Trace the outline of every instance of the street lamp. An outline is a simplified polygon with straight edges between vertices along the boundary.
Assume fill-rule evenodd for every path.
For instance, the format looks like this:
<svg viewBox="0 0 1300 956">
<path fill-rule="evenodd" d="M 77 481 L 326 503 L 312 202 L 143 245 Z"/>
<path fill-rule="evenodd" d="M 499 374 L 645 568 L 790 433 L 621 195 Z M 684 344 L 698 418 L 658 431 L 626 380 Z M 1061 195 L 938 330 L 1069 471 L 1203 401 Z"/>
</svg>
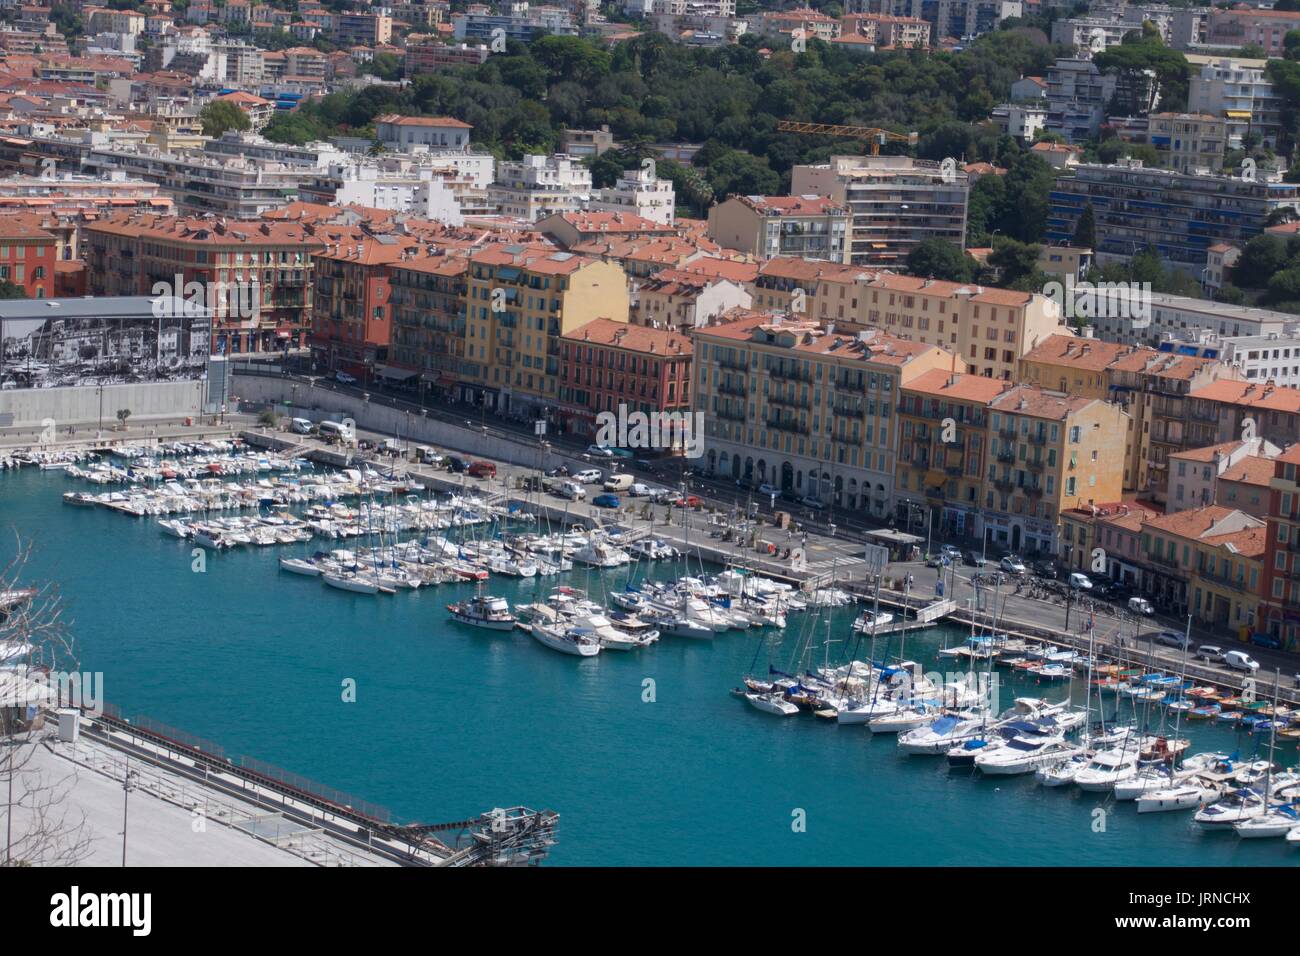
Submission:
<svg viewBox="0 0 1300 956">
<path fill-rule="evenodd" d="M 122 866 L 126 867 L 127 853 L 127 815 L 130 792 L 136 787 L 137 772 L 133 770 L 128 770 L 123 781 L 124 798 L 123 819 Z"/>
</svg>

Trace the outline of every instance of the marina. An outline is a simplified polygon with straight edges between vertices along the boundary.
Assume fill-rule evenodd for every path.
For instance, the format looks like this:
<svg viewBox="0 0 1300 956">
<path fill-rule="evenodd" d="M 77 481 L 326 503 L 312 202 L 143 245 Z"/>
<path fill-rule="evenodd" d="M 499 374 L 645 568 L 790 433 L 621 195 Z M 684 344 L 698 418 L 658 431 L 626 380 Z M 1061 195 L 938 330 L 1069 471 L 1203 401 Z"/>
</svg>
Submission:
<svg viewBox="0 0 1300 956">
<path fill-rule="evenodd" d="M 94 608 L 93 627 L 77 626 L 85 659 L 104 671 L 116 697 L 212 737 L 257 750 L 273 739 L 276 759 L 381 800 L 416 818 L 427 800 L 468 813 L 512 802 L 501 788 L 564 813 L 567 837 L 552 853 L 556 862 L 636 862 L 665 826 L 685 827 L 687 811 L 721 832 L 706 842 L 709 863 L 810 853 L 809 861 L 936 861 L 938 835 L 960 824 L 962 851 L 988 863 L 1050 862 L 1073 844 L 1114 863 L 1288 862 L 1287 841 L 1211 837 L 1187 813 L 1161 812 L 1161 800 L 1194 810 L 1241 779 L 1172 774 L 1144 805 L 1118 797 L 1114 784 L 1139 772 L 1139 758 L 1183 712 L 1145 692 L 1172 677 L 1117 663 L 1087 679 L 1079 650 L 957 624 L 958 608 L 879 614 L 836 588 L 806 589 L 708 562 L 665 536 L 661 560 L 631 554 L 635 542 L 559 528 L 512 513 L 509 500 L 416 494 L 396 507 L 391 487 L 348 504 L 354 541 L 276 541 L 276 547 L 231 546 L 195 574 L 188 543 L 160 530 L 156 514 L 125 522 L 109 508 L 69 508 L 60 500 L 67 483 L 50 469 L 25 468 L 3 476 L 5 501 L 23 501 L 15 523 L 22 533 L 40 532 L 31 567 L 52 561 L 75 609 Z M 1055 715 L 1038 710 L 991 719 L 961 712 L 972 703 L 941 681 L 928 700 L 913 694 L 891 712 L 861 714 L 864 699 L 828 701 L 805 678 L 748 687 L 738 704 L 727 691 L 741 675 L 772 668 L 796 675 L 842 667 L 846 652 L 860 661 L 846 672 L 872 687 L 863 659 L 914 660 L 923 672 L 996 672 L 1005 701 L 1073 702 L 1077 714 L 1086 686 L 1104 698 L 1106 719 L 1125 713 L 1138 736 L 1112 743 L 1124 771 L 1080 767 L 1066 790 L 1035 778 L 1085 754 L 1062 735 L 1034 739 Z M 1273 723 L 1277 780 L 1296 761 L 1288 710 L 1275 715 L 1192 681 L 1187 703 L 1241 715 L 1233 721 L 1185 719 L 1179 736 L 1195 738 L 1190 753 L 1237 755 L 1233 773 L 1266 757 Z M 630 840 L 582 796 L 595 780 L 605 789 L 623 783 L 651 809 Z M 240 518 L 258 521 L 282 515 L 277 535 L 313 519 L 288 513 L 339 504 L 257 501 Z M 970 760 L 925 759 L 1005 729 L 1011 737 Z M 637 770 L 651 760 L 727 771 L 665 781 Z M 529 728 L 561 705 L 569 718 L 567 740 L 539 742 Z M 1111 810 L 1123 840 L 1098 839 L 1087 827 L 1095 800 Z M 451 768 L 471 751 L 502 767 L 470 780 Z M 790 833 L 789 813 L 808 806 L 829 832 Z M 422 724 L 394 740 L 385 713 L 420 711 Z M 739 842 L 741 826 L 770 828 L 771 842 L 758 851 Z M 1027 834 L 1005 844 L 978 836 L 997 821 Z M 903 841 L 868 825 L 877 815 L 897 822 L 911 838 Z M 359 703 L 339 706 L 337 687 L 344 678 L 357 680 Z M 362 770 L 334 742 L 353 739 L 368 757 Z M 362 587 L 313 587 L 304 578 L 329 574 Z M 416 569 L 429 574 L 412 587 L 379 577 Z M 503 601 L 512 629 L 482 626 L 469 618 L 500 616 Z M 869 653 L 864 645 L 872 630 L 896 646 Z M 739 811 L 729 791 L 736 780 L 747 798 Z M 1009 759 L 1022 746 L 1042 758 Z M 637 741 L 635 756 L 619 744 L 631 736 Z M 287 733 L 263 736 L 268 721 Z M 706 743 L 721 730 L 726 747 Z M 422 528 L 402 516 L 428 516 Z"/>
</svg>

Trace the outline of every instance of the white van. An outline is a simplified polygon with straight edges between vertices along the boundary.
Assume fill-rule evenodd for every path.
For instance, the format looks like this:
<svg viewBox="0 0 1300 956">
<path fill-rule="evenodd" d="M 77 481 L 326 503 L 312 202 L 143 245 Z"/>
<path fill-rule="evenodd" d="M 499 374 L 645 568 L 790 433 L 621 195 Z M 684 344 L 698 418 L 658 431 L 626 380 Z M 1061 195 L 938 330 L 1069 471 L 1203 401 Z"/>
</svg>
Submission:
<svg viewBox="0 0 1300 956">
<path fill-rule="evenodd" d="M 572 500 L 578 500 L 585 499 L 586 495 L 586 491 L 583 485 L 571 480 L 567 480 L 560 483 L 558 487 L 555 489 L 555 493 L 561 497 Z"/>
<path fill-rule="evenodd" d="M 608 492 L 624 492 L 631 488 L 634 483 L 634 477 L 629 474 L 612 474 L 603 482 L 603 489 Z"/>
<path fill-rule="evenodd" d="M 350 426 L 338 422 L 324 421 L 317 426 L 319 434 L 327 440 L 336 440 L 345 445 L 351 445 L 355 443 L 355 434 Z"/>
<path fill-rule="evenodd" d="M 1070 587 L 1078 590 L 1090 590 L 1093 586 L 1091 580 L 1085 575 L 1081 573 L 1072 573 L 1069 578 L 1069 583 Z"/>
<path fill-rule="evenodd" d="M 304 435 L 311 434 L 315 427 L 314 423 L 308 419 L 302 418 L 292 418 L 290 424 L 290 428 L 291 432 Z"/>
<path fill-rule="evenodd" d="M 1222 662 L 1230 668 L 1254 673 L 1259 670 L 1260 664 L 1244 651 L 1236 650 L 1230 650 L 1223 654 Z"/>
</svg>

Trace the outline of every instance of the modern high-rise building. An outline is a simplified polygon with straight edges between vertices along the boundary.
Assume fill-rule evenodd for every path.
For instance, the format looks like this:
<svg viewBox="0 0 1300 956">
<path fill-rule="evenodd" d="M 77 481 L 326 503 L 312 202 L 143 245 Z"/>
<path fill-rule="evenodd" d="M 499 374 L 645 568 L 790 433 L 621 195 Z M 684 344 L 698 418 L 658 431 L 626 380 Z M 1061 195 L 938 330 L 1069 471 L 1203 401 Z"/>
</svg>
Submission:
<svg viewBox="0 0 1300 956">
<path fill-rule="evenodd" d="M 1095 214 L 1098 260 L 1127 259 L 1148 247 L 1154 247 L 1169 264 L 1199 277 L 1206 264 L 1208 247 L 1222 241 L 1241 246 L 1263 230 L 1271 212 L 1283 208 L 1300 209 L 1300 184 L 1281 182 L 1260 169 L 1253 179 L 1218 175 L 1199 175 L 1143 166 L 1140 160 L 1125 160 L 1113 165 L 1081 164 L 1072 167 L 1072 174 L 1058 178 L 1053 188 L 1045 238 L 1050 242 L 1069 243 L 1084 209 L 1091 203 Z"/>
<path fill-rule="evenodd" d="M 942 239 L 964 248 L 969 190 L 969 178 L 959 163 L 947 165 L 903 156 L 834 156 L 828 164 L 793 167 L 791 191 L 794 195 L 813 195 L 827 197 L 848 208 L 852 218 L 847 241 L 847 262 L 858 265 L 901 269 L 911 251 L 927 239 Z"/>
</svg>

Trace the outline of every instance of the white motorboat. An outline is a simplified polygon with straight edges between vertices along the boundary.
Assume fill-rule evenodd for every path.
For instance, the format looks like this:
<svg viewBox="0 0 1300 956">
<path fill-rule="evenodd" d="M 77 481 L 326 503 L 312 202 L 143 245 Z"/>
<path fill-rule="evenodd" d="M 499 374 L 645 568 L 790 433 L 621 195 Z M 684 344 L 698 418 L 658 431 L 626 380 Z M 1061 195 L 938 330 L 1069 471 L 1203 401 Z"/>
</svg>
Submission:
<svg viewBox="0 0 1300 956">
<path fill-rule="evenodd" d="M 638 616 L 644 620 L 654 625 L 662 635 L 705 640 L 712 640 L 716 632 L 711 628 L 697 621 L 669 612 L 660 612 L 650 611 Z"/>
<path fill-rule="evenodd" d="M 1083 790 L 1091 792 L 1104 792 L 1112 790 L 1115 785 L 1136 775 L 1138 771 L 1139 753 L 1137 747 L 1122 747 L 1099 751 L 1094 754 L 1090 762 L 1076 773 L 1073 782 Z"/>
<path fill-rule="evenodd" d="M 1214 801 L 1221 793 L 1220 789 L 1196 777 L 1191 777 L 1175 785 L 1155 790 L 1147 790 L 1136 798 L 1137 813 L 1165 812 L 1200 808 Z"/>
<path fill-rule="evenodd" d="M 626 552 L 599 541 L 594 541 L 574 552 L 571 559 L 577 563 L 600 568 L 613 568 L 628 564 L 632 560 Z"/>
<path fill-rule="evenodd" d="M 319 576 L 322 571 L 321 567 L 310 560 L 298 558 L 280 558 L 278 563 L 281 570 L 307 576 Z"/>
<path fill-rule="evenodd" d="M 1086 750 L 1058 763 L 1038 768 L 1035 772 L 1035 779 L 1040 785 L 1050 788 L 1064 787 L 1072 784 L 1079 771 L 1088 766 L 1092 757 Z"/>
<path fill-rule="evenodd" d="M 975 756 L 975 765 L 982 773 L 990 775 L 1015 775 L 1033 772 L 1042 767 L 1052 766 L 1082 753 L 1083 747 L 1067 742 L 1059 736 L 1041 738 L 1016 735 L 1006 742 L 1005 746 L 984 750 Z"/>
<path fill-rule="evenodd" d="M 1194 817 L 1194 821 L 1202 827 L 1209 829 L 1227 829 L 1252 816 L 1261 814 L 1266 806 L 1261 792 L 1246 788 L 1239 788 L 1225 795 L 1220 799 L 1199 810 Z"/>
<path fill-rule="evenodd" d="M 658 632 L 652 630 L 636 635 L 617 627 L 603 614 L 593 613 L 577 614 L 574 620 L 575 624 L 590 628 L 605 650 L 632 650 L 647 646 L 658 640 Z"/>
<path fill-rule="evenodd" d="M 853 621 L 852 629 L 856 632 L 873 633 L 877 630 L 890 624 L 894 621 L 894 615 L 889 612 L 883 612 L 873 615 L 869 612 L 865 611 Z"/>
<path fill-rule="evenodd" d="M 534 622 L 529 633 L 541 643 L 551 649 L 574 656 L 589 657 L 597 655 L 601 650 L 601 643 L 590 630 L 571 626 L 562 622 L 554 626 Z"/>
<path fill-rule="evenodd" d="M 900 752 L 915 755 L 938 755 L 946 753 L 954 747 L 966 741 L 980 736 L 987 728 L 987 721 L 981 716 L 967 717 L 945 714 L 929 724 L 900 734 L 897 742 Z"/>
<path fill-rule="evenodd" d="M 447 608 L 455 622 L 486 629 L 500 631 L 509 631 L 515 626 L 516 618 L 510 611 L 507 599 L 479 593 L 464 601 L 449 604 Z"/>
<path fill-rule="evenodd" d="M 796 715 L 799 709 L 796 705 L 784 699 L 780 693 L 774 691 L 768 693 L 748 692 L 743 695 L 751 706 L 763 712 L 781 716 L 789 716 Z"/>
</svg>

